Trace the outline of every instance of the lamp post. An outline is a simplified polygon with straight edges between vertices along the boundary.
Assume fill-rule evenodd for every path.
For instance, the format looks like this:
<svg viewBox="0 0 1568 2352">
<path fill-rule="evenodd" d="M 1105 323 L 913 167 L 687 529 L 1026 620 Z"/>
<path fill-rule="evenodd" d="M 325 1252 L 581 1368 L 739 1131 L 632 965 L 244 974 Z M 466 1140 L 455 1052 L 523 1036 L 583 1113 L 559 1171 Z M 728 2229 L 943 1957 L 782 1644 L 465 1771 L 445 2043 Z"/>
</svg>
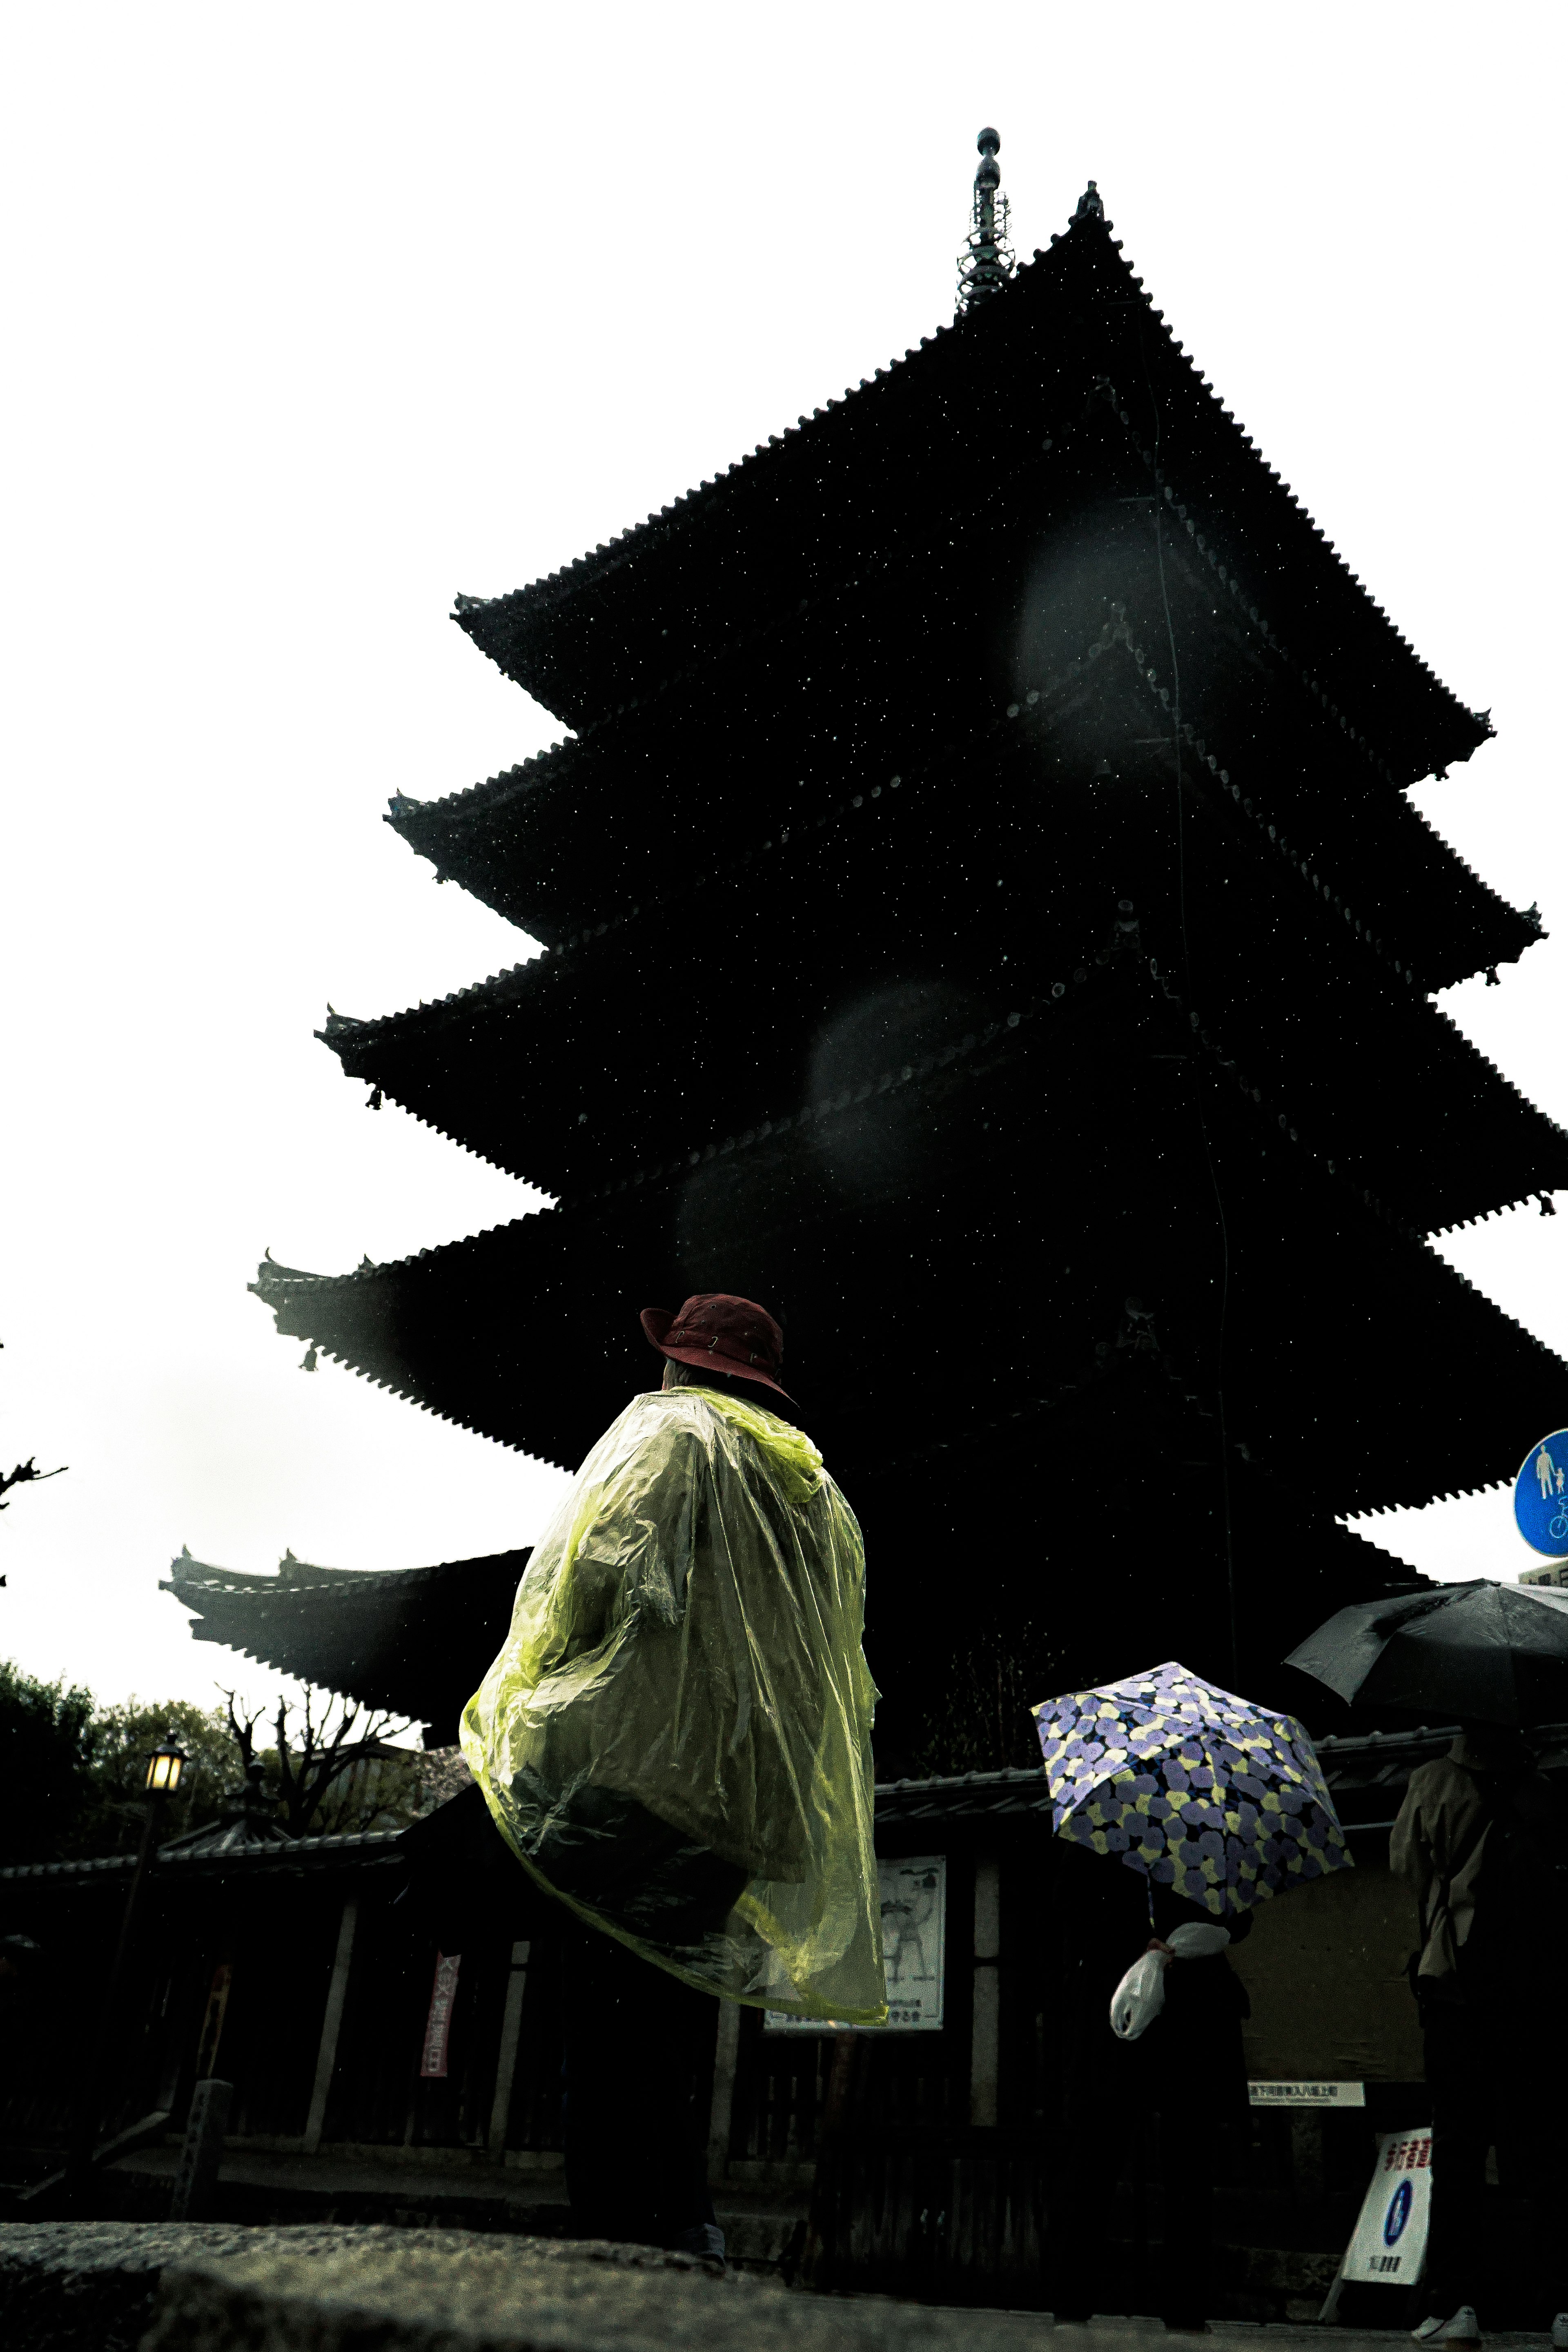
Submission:
<svg viewBox="0 0 1568 2352">
<path fill-rule="evenodd" d="M 125 1961 L 131 1948 L 142 1890 L 155 1848 L 155 1832 L 164 1804 L 177 1792 L 188 1758 L 172 1728 L 148 1759 L 143 1784 L 144 1819 L 136 1860 L 123 1911 L 117 1943 L 90 2041 L 78 2103 L 67 2167 L 68 2183 L 79 2187 L 91 2172 L 104 2099 L 101 2088 L 114 2006 Z"/>
</svg>

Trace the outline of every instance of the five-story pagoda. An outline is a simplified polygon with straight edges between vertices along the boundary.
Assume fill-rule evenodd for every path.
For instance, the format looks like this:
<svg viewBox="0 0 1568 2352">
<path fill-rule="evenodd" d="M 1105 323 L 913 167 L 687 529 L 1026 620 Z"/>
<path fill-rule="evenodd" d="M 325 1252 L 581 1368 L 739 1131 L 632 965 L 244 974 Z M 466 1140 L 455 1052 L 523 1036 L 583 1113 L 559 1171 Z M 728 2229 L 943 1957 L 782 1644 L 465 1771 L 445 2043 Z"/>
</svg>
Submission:
<svg viewBox="0 0 1568 2352">
<path fill-rule="evenodd" d="M 1414 811 L 1405 788 L 1469 756 L 1490 730 L 1421 664 L 1199 376 L 1121 253 L 1092 183 L 1065 234 L 1013 272 L 995 205 L 994 134 L 985 134 L 959 317 L 902 360 L 565 572 L 456 613 L 475 644 L 573 730 L 554 750 L 445 801 L 395 801 L 389 820 L 413 848 L 542 944 L 544 953 L 457 996 L 380 1021 L 331 1018 L 324 1034 L 349 1073 L 554 1198 L 549 1210 L 402 1263 L 328 1277 L 264 1265 L 256 1286 L 285 1331 L 487 1435 L 567 1465 L 656 1369 L 636 1310 L 713 1287 L 763 1298 L 784 1321 L 794 1392 L 867 1528 L 881 1771 L 1028 1759 L 1027 1697 L 1169 1656 L 1266 1697 L 1289 1689 L 1276 1662 L 1329 1609 L 1410 1574 L 1335 1520 L 1497 1481 L 1536 1432 L 1568 1418 L 1568 1368 L 1449 1270 L 1430 1234 L 1568 1182 L 1568 1139 L 1509 1086 L 1431 1002 L 1434 992 L 1522 954 L 1541 928 L 1491 893 Z"/>
</svg>

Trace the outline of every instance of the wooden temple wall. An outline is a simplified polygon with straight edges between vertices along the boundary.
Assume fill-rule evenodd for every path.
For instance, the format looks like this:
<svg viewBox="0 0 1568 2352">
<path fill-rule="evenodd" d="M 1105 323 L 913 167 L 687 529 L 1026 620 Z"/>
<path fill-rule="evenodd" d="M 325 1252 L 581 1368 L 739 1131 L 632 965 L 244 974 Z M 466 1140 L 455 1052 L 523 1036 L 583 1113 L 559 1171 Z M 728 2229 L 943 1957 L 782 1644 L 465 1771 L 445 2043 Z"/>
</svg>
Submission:
<svg viewBox="0 0 1568 2352">
<path fill-rule="evenodd" d="M 199 2073 L 235 2084 L 229 2147 L 300 2157 L 289 2180 L 310 2191 L 312 2157 L 468 2164 L 479 2199 L 486 2180 L 533 2174 L 527 2220 L 513 2203 L 494 2225 L 563 2228 L 559 1945 L 546 1915 L 525 1939 L 500 1925 L 464 1938 L 441 2076 L 421 2074 L 437 1951 L 401 1895 L 406 1876 L 395 1847 L 369 1858 L 348 1848 L 336 1864 L 290 1872 L 248 1859 L 204 1874 L 170 1873 L 153 1884 L 116 2035 L 125 2061 L 113 2126 L 165 2111 L 177 2134 Z M 1047 1818 L 906 1819 L 882 1833 L 882 1861 L 941 1855 L 945 1863 L 945 1958 L 941 2029 L 875 2036 L 769 2031 L 760 2011 L 714 2005 L 714 2058 L 697 2091 L 707 2115 L 716 2203 L 795 2215 L 793 2252 L 820 2284 L 1018 2305 L 1043 2303 L 1053 2175 L 1061 2163 L 1062 1931 Z M 0 1884 L 0 1912 L 48 1947 L 52 1962 L 0 2092 L 0 2177 L 36 2177 L 66 2138 L 70 2081 L 118 1918 L 125 1881 Z M 1297 2245 L 1307 2212 L 1329 2244 L 1368 2177 L 1373 2126 L 1412 2124 L 1410 2083 L 1371 2081 L 1367 2110 L 1319 2116 L 1255 2110 L 1231 2131 L 1221 2185 L 1220 2239 L 1242 2247 Z M 1156 2175 L 1142 2126 L 1130 2126 L 1105 2188 L 1137 2310 L 1152 2305 L 1140 2285 L 1160 2232 Z M 1374 1925 L 1387 1912 L 1386 1876 L 1373 1851 L 1337 1899 L 1334 1967 L 1353 1976 L 1352 1890 Z M 1307 1922 L 1310 1895 L 1271 1906 L 1279 1959 L 1253 1975 L 1256 1992 L 1279 1973 L 1294 2014 L 1292 1916 Z M 1361 2051 L 1369 2076 L 1408 2067 L 1407 2047 Z M 1378 1945 L 1368 1981 L 1387 1978 L 1389 1953 Z M 1263 2315 L 1287 2315 L 1276 2292 Z"/>
</svg>

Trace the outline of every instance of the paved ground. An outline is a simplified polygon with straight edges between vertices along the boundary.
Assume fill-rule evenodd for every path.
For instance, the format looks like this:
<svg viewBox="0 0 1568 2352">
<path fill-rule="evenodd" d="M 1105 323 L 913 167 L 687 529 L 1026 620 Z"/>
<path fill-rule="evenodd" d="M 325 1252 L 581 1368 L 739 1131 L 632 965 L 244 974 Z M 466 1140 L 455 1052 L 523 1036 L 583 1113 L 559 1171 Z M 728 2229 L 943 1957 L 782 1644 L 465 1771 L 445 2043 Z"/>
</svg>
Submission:
<svg viewBox="0 0 1568 2352">
<path fill-rule="evenodd" d="M 1372 2347 L 1401 2347 L 1411 2352 L 1411 2338 L 1404 2330 L 1373 2330 L 1282 2323 L 1260 2327 L 1244 2323 L 1218 2322 L 1213 2326 L 1214 2352 L 1289 2352 L 1289 2347 L 1313 2347 L 1313 2352 L 1372 2352 Z M 1062 2351 L 1076 2336 L 1086 2347 L 1099 2344 L 1106 2328 L 1129 2334 L 1147 2328 L 1174 2348 L 1194 2339 L 1169 2336 L 1159 2323 L 1128 2320 L 1112 2323 L 1095 2320 L 1088 2329 L 1053 2328 L 1053 2337 Z M 1488 2332 L 1484 2343 L 1495 2352 L 1539 2352 L 1551 2342 L 1548 2329 L 1537 2333 Z"/>
<path fill-rule="evenodd" d="M 522 2229 L 547 2236 L 565 2235 L 570 2224 L 563 2162 L 498 2166 L 487 2158 L 451 2150 L 327 2150 L 307 2158 L 293 2151 L 232 2149 L 225 2149 L 216 2210 L 227 2219 L 262 2224 L 331 2221 L 366 2225 L 408 2216 L 431 2227 Z M 735 2181 L 714 2190 L 731 2261 L 759 2266 L 777 2263 L 805 2221 L 809 2193 Z M 151 2147 L 118 2161 L 108 2170 L 127 2184 L 162 2185 L 173 2181 L 181 2150 L 173 2143 Z"/>
<path fill-rule="evenodd" d="M 0 2223 L 0 2336 L 11 2352 L 1145 2352 L 1195 2344 L 1152 2321 L 1110 2317 L 1058 2329 L 1047 2315 L 924 2305 L 871 2295 L 818 2295 L 651 2250 L 445 2230 L 317 2226 L 257 2230 L 225 2224 Z M 1221 2323 L 1212 2331 L 1213 2352 L 1388 2352 L 1409 2340 L 1395 2332 Z M 1544 2334 L 1491 2336 L 1495 2352 L 1542 2352 Z"/>
</svg>

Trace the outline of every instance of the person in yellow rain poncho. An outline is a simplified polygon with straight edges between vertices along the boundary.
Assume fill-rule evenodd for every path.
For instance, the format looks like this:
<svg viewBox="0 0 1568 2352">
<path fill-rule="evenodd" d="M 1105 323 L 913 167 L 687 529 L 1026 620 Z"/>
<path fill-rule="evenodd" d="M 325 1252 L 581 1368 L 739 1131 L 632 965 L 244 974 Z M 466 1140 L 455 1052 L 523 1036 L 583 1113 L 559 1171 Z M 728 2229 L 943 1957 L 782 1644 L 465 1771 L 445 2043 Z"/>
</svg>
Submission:
<svg viewBox="0 0 1568 2352">
<path fill-rule="evenodd" d="M 666 1363 L 663 1389 L 637 1396 L 593 1449 L 521 1579 L 507 1641 L 463 1716 L 461 1745 L 500 1831 L 522 1864 L 588 1928 L 567 1962 L 567 2183 L 579 2221 L 595 2233 L 719 2252 L 689 2087 L 710 1995 L 843 2023 L 878 2024 L 887 2017 L 873 1830 L 870 1733 L 876 1693 L 862 1654 L 865 1559 L 858 1524 L 779 1383 L 783 1333 L 762 1307 L 726 1294 L 706 1294 L 641 1318 Z"/>
</svg>

